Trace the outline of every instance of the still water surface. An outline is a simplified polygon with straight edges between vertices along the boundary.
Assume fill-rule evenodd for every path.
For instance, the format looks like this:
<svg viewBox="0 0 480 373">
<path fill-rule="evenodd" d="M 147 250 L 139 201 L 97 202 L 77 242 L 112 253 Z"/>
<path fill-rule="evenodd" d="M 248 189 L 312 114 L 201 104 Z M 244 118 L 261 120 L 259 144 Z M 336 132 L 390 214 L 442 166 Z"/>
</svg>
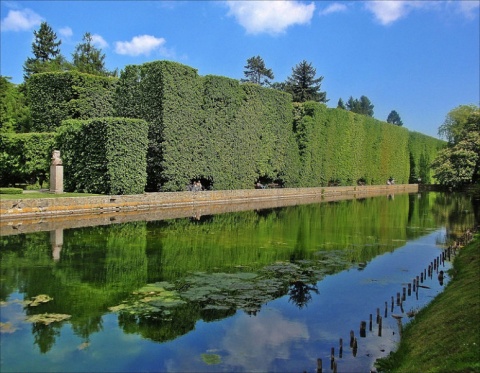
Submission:
<svg viewBox="0 0 480 373">
<path fill-rule="evenodd" d="M 400 315 L 404 324 L 410 318 L 406 315 L 424 306 L 448 283 L 448 274 L 441 285 L 436 272 L 407 296 L 400 306 L 395 298 L 439 256 L 446 242 L 474 224 L 472 201 L 463 195 L 430 193 L 424 194 L 386 196 L 208 216 L 199 218 L 130 223 L 1 237 L 0 328 L 0 372 L 315 372 L 318 359 L 322 359 L 324 372 L 332 371 L 330 356 L 332 347 L 339 372 L 370 372 L 376 358 L 387 355 L 399 340 L 398 322 L 391 315 Z M 358 341 L 356 351 L 350 345 L 350 331 Z M 360 336 L 360 324 L 364 320 L 367 326 L 365 336 Z M 377 308 L 382 318 L 381 337 L 377 321 Z M 438 270 L 447 271 L 451 264 L 447 260 Z M 344 340 L 340 356 L 340 339 Z M 370 329 L 370 314 L 374 318 Z"/>
</svg>

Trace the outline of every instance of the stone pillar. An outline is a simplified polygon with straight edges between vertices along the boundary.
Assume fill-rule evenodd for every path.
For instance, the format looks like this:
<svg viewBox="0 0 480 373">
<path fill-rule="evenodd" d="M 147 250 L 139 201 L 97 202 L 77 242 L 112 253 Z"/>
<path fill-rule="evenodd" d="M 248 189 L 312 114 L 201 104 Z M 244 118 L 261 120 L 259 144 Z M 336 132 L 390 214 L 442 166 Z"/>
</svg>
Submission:
<svg viewBox="0 0 480 373">
<path fill-rule="evenodd" d="M 63 243 L 63 230 L 62 228 L 50 231 L 50 241 L 52 248 L 52 256 L 54 260 L 54 261 L 58 261 L 60 258 L 60 253 L 62 249 Z"/>
<path fill-rule="evenodd" d="M 63 193 L 63 168 L 62 161 L 60 157 L 60 150 L 54 150 L 51 161 L 50 172 L 50 193 Z"/>
</svg>

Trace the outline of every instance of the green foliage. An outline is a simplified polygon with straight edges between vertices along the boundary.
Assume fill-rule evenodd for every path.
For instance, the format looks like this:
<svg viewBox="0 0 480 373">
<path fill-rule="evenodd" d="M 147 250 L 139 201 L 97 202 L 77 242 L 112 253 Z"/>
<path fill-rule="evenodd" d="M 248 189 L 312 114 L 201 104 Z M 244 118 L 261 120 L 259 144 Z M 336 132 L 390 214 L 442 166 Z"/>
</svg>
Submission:
<svg viewBox="0 0 480 373">
<path fill-rule="evenodd" d="M 35 40 L 32 44 L 32 51 L 35 58 L 28 58 L 24 64 L 25 80 L 37 73 L 49 71 L 58 71 L 65 64 L 65 60 L 60 53 L 61 40 L 57 41 L 57 36 L 48 23 L 42 22 L 38 31 L 34 31 Z"/>
<path fill-rule="evenodd" d="M 87 32 L 83 37 L 82 42 L 77 45 L 73 54 L 73 65 L 79 72 L 91 74 L 95 75 L 106 76 L 111 74 L 106 70 L 105 65 L 105 54 L 99 49 L 93 45 L 93 39 L 91 34 Z"/>
<path fill-rule="evenodd" d="M 326 97 L 326 92 L 320 92 L 323 75 L 316 79 L 316 70 L 311 64 L 304 60 L 292 68 L 292 75 L 287 78 L 285 90 L 292 94 L 294 102 L 300 102 L 313 101 L 325 103 L 328 101 Z"/>
<path fill-rule="evenodd" d="M 274 79 L 274 75 L 272 69 L 267 69 L 263 60 L 260 56 L 255 56 L 247 59 L 247 65 L 243 67 L 245 68 L 244 74 L 246 78 L 242 81 L 262 85 L 269 85 L 271 82 L 267 79 Z"/>
<path fill-rule="evenodd" d="M 449 144 L 455 144 L 462 140 L 470 129 L 472 120 L 471 121 L 471 116 L 479 111 L 479 107 L 475 105 L 461 105 L 451 110 L 449 113 L 448 113 L 444 122 L 440 127 L 438 132 L 440 136 L 445 137 Z"/>
<path fill-rule="evenodd" d="M 272 181 L 279 179 L 284 183 L 294 183 L 297 169 L 293 169 L 298 155 L 291 127 L 291 99 L 288 94 L 250 84 L 239 84 L 236 80 L 213 76 L 199 77 L 196 70 L 178 63 L 159 61 L 137 66 L 128 66 L 121 74 L 116 93 L 116 108 L 119 115 L 129 115 L 147 120 L 150 124 L 148 163 L 148 190 L 161 190 L 168 191 L 183 190 L 192 180 L 201 179 L 204 185 L 217 189 L 229 189 L 250 188 L 260 176 Z"/>
<path fill-rule="evenodd" d="M 23 193 L 23 189 L 19 188 L 12 188 L 14 187 L 6 188 L 0 187 L 0 194 L 10 194 L 14 195 L 21 194 Z"/>
<path fill-rule="evenodd" d="M 48 175 L 51 156 L 54 146 L 54 134 L 50 133 L 26 133 L 24 134 L 0 134 L 0 186 L 6 186 L 20 184 L 34 184 L 38 182 L 41 187 Z"/>
<path fill-rule="evenodd" d="M 441 184 L 456 187 L 472 183 L 477 183 L 480 179 L 480 109 L 475 110 L 461 120 L 456 120 L 451 125 L 449 137 L 451 141 L 447 147 L 439 152 L 432 165 L 437 179 Z M 455 109 L 450 113 L 455 114 L 462 114 L 472 108 L 467 106 Z M 448 122 L 454 115 L 449 115 Z M 446 126 L 451 124 L 444 124 Z"/>
<path fill-rule="evenodd" d="M 69 72 L 34 74 L 27 82 L 27 87 L 32 119 L 32 130 L 40 132 L 51 132 L 60 126 L 62 120 L 69 119 L 83 119 L 112 116 L 114 112 L 113 105 L 113 97 L 117 78 L 102 77 L 70 71 Z"/>
<path fill-rule="evenodd" d="M 401 119 L 399 114 L 394 110 L 392 110 L 389 114 L 386 121 L 389 123 L 400 126 L 404 125 Z"/>
<path fill-rule="evenodd" d="M 374 113 L 373 108 L 375 107 L 374 106 L 366 96 L 362 95 L 359 99 L 354 99 L 351 95 L 346 105 L 347 109 L 355 113 L 373 117 Z"/>
<path fill-rule="evenodd" d="M 30 126 L 30 109 L 26 102 L 25 96 L 23 92 L 24 85 L 16 85 L 10 82 L 8 77 L 0 76 L 0 133 L 27 132 Z"/>
<path fill-rule="evenodd" d="M 370 184 L 384 184 L 391 176 L 399 183 L 408 183 L 410 172 L 410 159 L 408 151 L 410 143 L 409 130 L 396 126 L 389 126 L 371 117 L 357 114 L 340 109 L 329 109 L 322 104 L 311 102 L 296 105 L 295 123 L 294 127 L 302 164 L 300 187 L 336 185 L 354 185 L 360 182 Z M 425 151 L 434 155 L 443 142 L 432 138 L 430 143 L 425 144 Z M 418 133 L 418 139 L 424 141 L 427 137 Z"/>
<path fill-rule="evenodd" d="M 58 130 L 56 139 L 57 147 L 61 151 L 64 168 L 64 187 L 66 191 L 72 191 L 108 194 L 134 194 L 143 193 L 146 182 L 146 155 L 148 143 L 148 125 L 142 120 L 123 118 L 97 118 L 88 120 L 70 120 L 64 121 L 63 126 Z"/>
<path fill-rule="evenodd" d="M 432 175 L 431 168 L 431 163 L 441 149 L 445 147 L 445 142 L 441 140 L 416 132 L 409 132 L 408 148 L 411 168 L 409 180 L 412 184 L 418 182 L 428 184 L 436 183 L 438 180 Z"/>
</svg>

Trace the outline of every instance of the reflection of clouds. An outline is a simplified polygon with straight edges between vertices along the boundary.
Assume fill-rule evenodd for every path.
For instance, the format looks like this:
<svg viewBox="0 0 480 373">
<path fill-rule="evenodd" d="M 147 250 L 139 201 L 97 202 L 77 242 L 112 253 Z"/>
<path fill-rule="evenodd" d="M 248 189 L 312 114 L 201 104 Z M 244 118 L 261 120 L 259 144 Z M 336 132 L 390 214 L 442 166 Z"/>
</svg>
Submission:
<svg viewBox="0 0 480 373">
<path fill-rule="evenodd" d="M 227 330 L 222 344 L 224 349 L 229 354 L 223 361 L 230 366 L 240 366 L 246 371 L 268 371 L 273 360 L 278 358 L 283 359 L 288 359 L 292 348 L 292 344 L 301 339 L 305 340 L 309 338 L 309 334 L 306 325 L 297 321 L 292 321 L 285 319 L 282 315 L 275 311 L 267 311 L 269 312 L 259 314 L 255 317 L 250 317 L 243 315 L 237 319 L 231 329 Z"/>
</svg>

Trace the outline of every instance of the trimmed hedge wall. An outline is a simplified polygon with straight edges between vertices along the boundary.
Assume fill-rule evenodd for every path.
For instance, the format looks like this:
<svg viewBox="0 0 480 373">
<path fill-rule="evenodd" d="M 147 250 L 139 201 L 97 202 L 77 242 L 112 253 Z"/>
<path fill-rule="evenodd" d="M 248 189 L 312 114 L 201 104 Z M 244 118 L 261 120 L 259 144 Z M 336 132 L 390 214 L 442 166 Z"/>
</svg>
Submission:
<svg viewBox="0 0 480 373">
<path fill-rule="evenodd" d="M 409 132 L 409 144 L 410 170 L 410 183 L 417 183 L 420 178 L 421 183 L 429 184 L 433 184 L 437 182 L 430 170 L 431 163 L 434 159 L 439 151 L 446 146 L 446 142 L 425 135 L 417 132 Z"/>
<path fill-rule="evenodd" d="M 116 88 L 115 105 L 118 115 L 145 119 L 149 124 L 148 182 L 147 189 L 151 191 L 168 191 L 183 190 L 192 180 L 199 179 L 214 189 L 231 189 L 250 188 L 258 180 L 265 182 L 277 182 L 288 187 L 369 184 L 384 184 L 391 176 L 398 183 L 406 183 L 412 179 L 410 170 L 413 158 L 423 171 L 423 182 L 431 181 L 428 174 L 429 163 L 444 142 L 421 135 L 413 135 L 405 128 L 388 124 L 369 117 L 338 109 L 328 109 L 325 105 L 313 102 L 293 104 L 289 94 L 251 84 L 241 84 L 236 80 L 215 76 L 200 77 L 195 69 L 174 62 L 158 61 L 138 66 L 128 66 L 122 73 Z"/>
<path fill-rule="evenodd" d="M 382 122 L 370 117 L 353 113 L 342 109 L 329 109 L 323 104 L 311 102 L 296 105 L 295 130 L 302 160 L 300 184 L 302 187 L 336 185 L 355 185 L 360 182 L 368 184 L 384 184 L 392 176 L 398 183 L 408 183 L 409 171 L 408 144 L 409 137 L 407 129 Z"/>
<path fill-rule="evenodd" d="M 28 99 L 31 111 L 32 123 L 32 130 L 39 132 L 52 132 L 61 125 L 61 121 L 67 119 L 86 119 L 96 117 L 106 117 L 114 115 L 113 98 L 117 78 L 99 76 L 81 73 L 74 71 L 67 72 L 54 72 L 35 74 L 28 79 L 27 84 Z"/>
<path fill-rule="evenodd" d="M 64 190 L 71 192 L 83 192 L 109 194 L 136 194 L 144 192 L 146 181 L 146 158 L 148 142 L 148 126 L 145 121 L 127 118 L 98 118 L 87 120 L 66 120 L 58 130 L 56 139 L 57 147 L 60 151 L 64 167 Z"/>
<path fill-rule="evenodd" d="M 41 187 L 44 181 L 48 181 L 49 168 L 52 152 L 54 148 L 54 133 L 23 133 L 21 134 L 0 134 L 0 186 L 9 186 L 17 184 L 35 184 L 38 182 Z"/>
<path fill-rule="evenodd" d="M 383 184 L 392 176 L 398 183 L 417 182 L 419 177 L 425 183 L 434 182 L 430 175 L 430 163 L 445 142 L 361 115 L 339 109 L 329 109 L 323 104 L 312 102 L 293 104 L 290 94 L 229 78 L 209 75 L 201 78 L 195 69 L 175 62 L 157 61 L 139 65 L 126 66 L 119 79 L 72 72 L 33 74 L 27 84 L 34 128 L 38 131 L 54 131 L 63 123 L 57 138 L 57 148 L 61 150 L 65 168 L 65 190 L 112 194 L 139 193 L 146 191 L 181 191 L 194 180 L 201 180 L 204 186 L 220 190 L 252 188 L 255 182 L 269 183 L 274 182 L 287 187 L 309 187 L 333 185 Z M 24 140 L 20 137 L 2 137 L 0 174 L 2 178 L 0 185 L 34 182 L 48 174 L 50 154 L 53 149 L 53 134 L 26 134 Z"/>
<path fill-rule="evenodd" d="M 147 120 L 150 125 L 148 163 L 148 190 L 154 191 L 161 190 L 168 191 L 183 190 L 192 180 L 200 179 L 211 188 L 220 189 L 251 188 L 259 178 L 278 181 L 293 186 L 297 179 L 298 169 L 295 165 L 298 154 L 292 130 L 291 96 L 279 91 L 261 88 L 255 85 L 241 84 L 236 80 L 214 76 L 199 77 L 195 69 L 174 62 L 158 61 L 138 66 L 128 66 L 121 75 L 116 92 L 116 102 L 117 114 L 121 116 L 129 115 Z"/>
</svg>

